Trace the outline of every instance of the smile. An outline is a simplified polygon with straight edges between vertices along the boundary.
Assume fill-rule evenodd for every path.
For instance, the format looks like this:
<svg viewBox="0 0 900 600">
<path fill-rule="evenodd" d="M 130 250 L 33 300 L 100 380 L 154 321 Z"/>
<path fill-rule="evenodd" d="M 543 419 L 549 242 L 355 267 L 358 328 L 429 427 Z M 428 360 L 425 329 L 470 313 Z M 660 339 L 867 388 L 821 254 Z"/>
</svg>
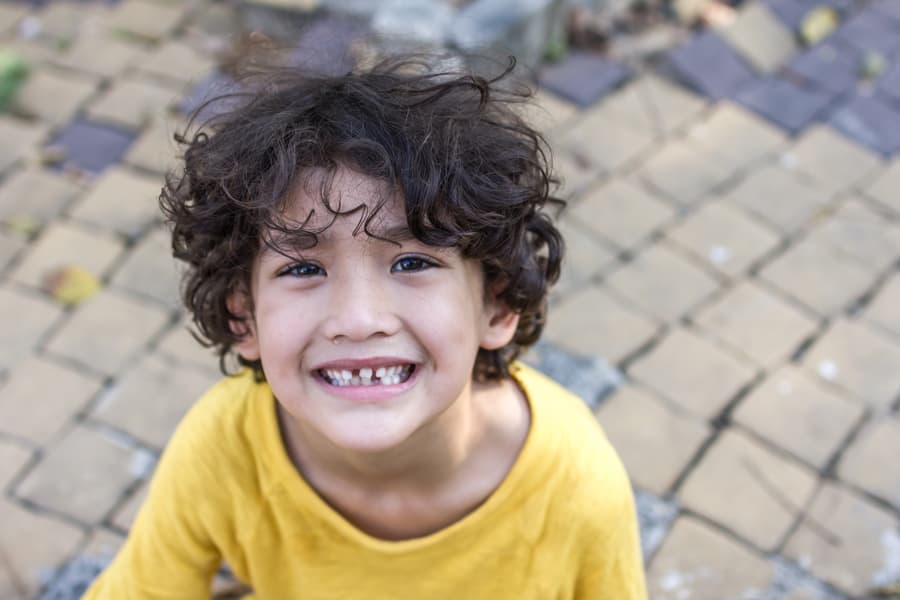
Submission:
<svg viewBox="0 0 900 600">
<path fill-rule="evenodd" d="M 318 372 L 328 384 L 339 387 L 352 386 L 372 386 L 401 384 L 407 381 L 415 369 L 415 364 L 405 364 L 403 365 L 383 366 L 375 369 L 369 368 L 364 368 L 352 370 L 348 369 L 322 369 Z"/>
</svg>

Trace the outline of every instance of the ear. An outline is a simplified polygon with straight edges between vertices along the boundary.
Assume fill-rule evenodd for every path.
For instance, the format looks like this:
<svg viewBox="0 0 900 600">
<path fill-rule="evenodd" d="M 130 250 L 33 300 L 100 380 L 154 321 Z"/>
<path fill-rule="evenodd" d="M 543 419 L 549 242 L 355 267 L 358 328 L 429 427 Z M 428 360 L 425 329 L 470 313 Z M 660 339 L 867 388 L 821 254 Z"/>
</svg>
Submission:
<svg viewBox="0 0 900 600">
<path fill-rule="evenodd" d="M 258 337 L 255 330 L 255 324 L 252 313 L 248 306 L 247 294 L 239 290 L 232 290 L 226 299 L 227 308 L 233 314 L 242 318 L 242 321 L 234 320 L 228 321 L 231 332 L 240 339 L 233 347 L 245 360 L 252 361 L 260 359 Z"/>
<path fill-rule="evenodd" d="M 514 311 L 504 302 L 492 294 L 485 307 L 485 326 L 482 332 L 480 347 L 486 350 L 495 350 L 503 347 L 512 341 L 519 322 L 520 314 Z"/>
</svg>

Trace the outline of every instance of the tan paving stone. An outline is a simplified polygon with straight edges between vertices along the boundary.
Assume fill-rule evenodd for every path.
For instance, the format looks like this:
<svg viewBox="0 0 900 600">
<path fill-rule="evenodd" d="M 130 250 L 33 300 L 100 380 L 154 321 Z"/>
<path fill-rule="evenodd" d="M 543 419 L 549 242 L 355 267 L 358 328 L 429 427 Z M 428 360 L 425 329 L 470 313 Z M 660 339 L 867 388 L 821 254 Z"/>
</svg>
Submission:
<svg viewBox="0 0 900 600">
<path fill-rule="evenodd" d="M 180 92 L 147 80 L 131 79 L 119 79 L 88 106 L 87 113 L 93 120 L 133 129 L 139 129 L 155 118 L 165 113 L 178 99 Z"/>
<path fill-rule="evenodd" d="M 5 171 L 18 161 L 35 154 L 37 146 L 46 135 L 46 129 L 44 125 L 31 123 L 11 117 L 0 115 L 0 172 Z"/>
<path fill-rule="evenodd" d="M 27 63 L 32 69 L 41 68 L 55 58 L 58 50 L 51 45 L 43 42 L 38 39 L 29 39 L 18 36 L 3 41 L 5 47 L 13 51 Z"/>
<path fill-rule="evenodd" d="M 126 0 L 117 6 L 110 18 L 109 25 L 113 30 L 155 40 L 161 39 L 172 32 L 182 19 L 184 15 L 184 7 L 173 4 L 140 0 Z"/>
<path fill-rule="evenodd" d="M 653 144 L 653 138 L 648 134 L 635 127 L 630 127 L 601 105 L 584 113 L 570 124 L 560 143 L 572 154 L 584 163 L 590 165 L 601 172 L 610 172 L 616 170 L 649 150 Z"/>
<path fill-rule="evenodd" d="M 0 367 L 10 367 L 29 355 L 54 324 L 62 315 L 62 309 L 51 302 L 35 294 L 31 294 L 16 290 L 11 286 L 0 286 Z"/>
<path fill-rule="evenodd" d="M 691 413 L 704 418 L 711 418 L 717 415 L 737 392 L 752 380 L 755 374 L 753 368 L 722 350 L 707 340 L 688 330 L 677 328 L 671 331 L 657 346 L 630 366 L 628 373 L 634 379 L 652 389 L 662 396 L 671 400 Z"/>
<path fill-rule="evenodd" d="M 70 318 L 52 337 L 46 347 L 48 351 L 66 357 L 95 370 L 110 375 L 118 371 L 160 331 L 168 319 L 167 313 L 155 305 L 126 297 L 114 291 L 104 290 L 77 307 Z"/>
<path fill-rule="evenodd" d="M 762 257 L 774 249 L 780 242 L 779 236 L 769 229 L 743 214 L 740 210 L 722 202 L 713 202 L 705 205 L 684 220 L 667 231 L 666 235 L 711 268 L 728 277 L 734 277 L 744 273 Z"/>
<path fill-rule="evenodd" d="M 541 89 L 536 93 L 532 102 L 524 107 L 523 115 L 527 122 L 545 135 L 566 126 L 567 122 L 577 115 L 579 111 L 577 106 L 545 90 Z"/>
<path fill-rule="evenodd" d="M 655 137 L 673 132 L 698 116 L 707 105 L 702 98 L 687 92 L 680 88 L 655 75 L 648 74 L 626 85 L 623 89 L 604 100 L 604 107 L 627 123 L 649 133 Z"/>
<path fill-rule="evenodd" d="M 144 483 L 137 490 L 130 495 L 124 503 L 114 514 L 111 520 L 113 525 L 125 531 L 130 530 L 139 510 L 145 501 L 149 488 L 148 483 Z"/>
<path fill-rule="evenodd" d="M 874 274 L 854 259 L 814 240 L 803 240 L 788 248 L 786 252 L 771 262 L 759 272 L 759 277 L 821 315 L 829 316 L 841 311 L 864 294 L 874 282 Z"/>
<path fill-rule="evenodd" d="M 119 533 L 113 531 L 109 529 L 100 527 L 94 530 L 90 535 L 86 544 L 81 550 L 80 555 L 108 560 L 112 560 L 125 541 L 125 537 Z"/>
<path fill-rule="evenodd" d="M 900 343 L 863 322 L 840 319 L 816 342 L 804 357 L 803 365 L 822 380 L 827 381 L 848 392 L 853 396 L 876 408 L 888 408 L 900 393 L 900 371 L 897 367 L 900 363 Z"/>
<path fill-rule="evenodd" d="M 109 12 L 105 6 L 98 6 L 93 3 L 87 4 L 65 1 L 47 2 L 36 15 L 39 20 L 40 28 L 37 33 L 37 38 L 46 45 L 55 49 L 68 44 L 84 31 L 92 31 L 98 25 L 98 21 Z"/>
<path fill-rule="evenodd" d="M 0 221 L 9 222 L 24 217 L 39 224 L 44 224 L 58 216 L 80 191 L 80 186 L 55 172 L 35 166 L 30 166 L 10 174 L 0 186 Z"/>
<path fill-rule="evenodd" d="M 810 223 L 829 203 L 830 195 L 817 187 L 810 181 L 804 179 L 801 175 L 778 164 L 773 164 L 760 167 L 749 174 L 723 195 L 726 200 L 741 206 L 752 214 L 785 233 L 791 233 Z"/>
<path fill-rule="evenodd" d="M 553 308 L 544 336 L 549 341 L 571 352 L 583 355 L 599 356 L 611 363 L 617 363 L 650 340 L 655 334 L 658 328 L 652 321 L 628 309 L 598 286 L 592 285 L 574 292 Z"/>
<path fill-rule="evenodd" d="M 598 420 L 624 463 L 633 483 L 639 488 L 661 496 L 666 495 L 674 483 L 711 431 L 706 424 L 677 412 L 669 406 L 633 385 L 628 385 L 617 390 L 614 395 L 603 403 L 596 413 Z"/>
<path fill-rule="evenodd" d="M 773 580 L 772 569 L 766 561 L 725 535 L 690 517 L 681 517 L 676 522 L 653 561 L 648 572 L 648 591 L 652 600 L 712 600 L 733 599 L 748 600 L 761 597 L 762 592 L 768 588 Z"/>
<path fill-rule="evenodd" d="M 146 56 L 136 67 L 142 72 L 158 77 L 179 82 L 185 84 L 202 79 L 214 69 L 216 65 L 213 60 L 199 52 L 190 45 L 180 40 L 168 40 L 161 43 Z"/>
<path fill-rule="evenodd" d="M 187 411 L 201 395 L 221 377 L 202 370 L 173 364 L 156 356 L 150 355 L 143 358 L 123 375 L 104 395 L 92 413 L 93 417 L 124 431 L 143 442 L 157 448 L 163 448 L 175 427 Z"/>
<path fill-rule="evenodd" d="M 13 109 L 16 113 L 32 118 L 41 119 L 55 125 L 61 125 L 70 119 L 78 110 L 97 90 L 97 83 L 94 79 L 72 72 L 41 69 L 31 74 L 16 94 Z"/>
<path fill-rule="evenodd" d="M 26 242 L 22 237 L 12 235 L 0 230 L 0 271 L 4 270 L 11 263 L 26 246 Z"/>
<path fill-rule="evenodd" d="M 183 151 L 173 139 L 176 128 L 180 133 L 184 129 L 182 123 L 168 115 L 161 115 L 154 119 L 130 148 L 125 157 L 125 163 L 157 173 L 165 173 L 173 169 L 177 163 L 176 157 L 181 155 Z"/>
<path fill-rule="evenodd" d="M 855 440 L 843 455 L 838 467 L 838 477 L 880 498 L 900 509 L 900 471 L 894 466 L 894 459 L 900 455 L 900 419 L 895 415 L 884 415 L 858 433 Z"/>
<path fill-rule="evenodd" d="M 654 196 L 639 185 L 631 181 L 615 178 L 589 189 L 580 201 L 570 207 L 569 214 L 592 232 L 621 248 L 631 248 L 648 238 L 664 224 L 673 218 L 675 210 L 667 204 Z"/>
<path fill-rule="evenodd" d="M 74 206 L 70 212 L 72 218 L 115 231 L 129 237 L 138 237 L 152 222 L 162 220 L 157 200 L 162 186 L 161 178 L 140 174 L 121 167 L 114 167 L 107 170 L 97 181 L 93 189 L 88 192 Z"/>
<path fill-rule="evenodd" d="M 34 597 L 38 591 L 42 578 L 48 570 L 57 566 L 74 552 L 84 536 L 81 530 L 60 520 L 34 513 L 4 498 L 0 498 L 0 523 L 4 523 L 0 530 L 0 550 L 15 572 L 16 580 L 25 586 L 25 597 Z M 8 587 L 4 590 L 2 575 L 0 575 L 0 598 L 17 598 Z"/>
<path fill-rule="evenodd" d="M 146 451 L 130 449 L 109 436 L 78 426 L 72 430 L 57 443 L 48 448 L 42 460 L 28 474 L 15 491 L 18 496 L 29 500 L 40 506 L 66 514 L 84 523 L 97 524 L 112 508 L 124 489 L 138 477 L 137 467 L 145 460 Z"/>
<path fill-rule="evenodd" d="M 23 447 L 19 445 L 0 440 L 0 490 L 5 489 L 14 476 L 22 470 L 26 463 L 31 457 L 31 452 Z"/>
<path fill-rule="evenodd" d="M 865 320 L 882 328 L 895 335 L 900 336 L 900 275 L 895 274 L 880 288 L 862 314 Z"/>
<path fill-rule="evenodd" d="M 64 52 L 54 59 L 56 63 L 64 67 L 103 77 L 115 77 L 121 73 L 130 66 L 141 61 L 146 54 L 145 50 L 139 45 L 124 41 L 113 36 L 98 34 L 99 35 L 81 36 Z"/>
<path fill-rule="evenodd" d="M 645 162 L 636 173 L 680 206 L 691 205 L 702 199 L 724 183 L 733 174 L 730 170 L 716 161 L 713 157 L 687 145 L 681 140 L 671 140 Z"/>
<path fill-rule="evenodd" d="M 871 197 L 879 204 L 883 207 L 887 208 L 897 214 L 900 214 L 900 159 L 894 159 L 884 171 L 878 176 L 873 179 L 866 189 L 866 194 Z"/>
<path fill-rule="evenodd" d="M 564 218 L 558 224 L 564 238 L 566 246 L 566 254 L 562 268 L 561 276 L 554 291 L 556 295 L 564 294 L 586 282 L 599 273 L 613 267 L 617 262 L 616 255 L 610 247 L 573 224 L 573 218 Z"/>
<path fill-rule="evenodd" d="M 598 173 L 588 164 L 575 157 L 569 155 L 560 146 L 553 144 L 554 149 L 560 148 L 553 155 L 553 170 L 555 175 L 560 181 L 559 185 L 552 191 L 555 196 L 568 201 L 578 197 L 588 186 L 592 182 L 598 177 Z"/>
<path fill-rule="evenodd" d="M 737 353 L 746 356 L 760 366 L 771 367 L 788 359 L 804 340 L 808 338 L 817 328 L 816 320 L 749 280 L 739 283 L 709 305 L 700 310 L 691 320 L 710 336 L 721 341 Z"/>
<path fill-rule="evenodd" d="M 104 275 L 123 250 L 123 244 L 110 234 L 67 221 L 55 221 L 46 227 L 12 274 L 14 280 L 35 287 L 41 286 L 46 278 L 66 266 L 76 265 L 100 277 Z"/>
<path fill-rule="evenodd" d="M 179 287 L 180 274 L 177 270 L 177 263 L 171 255 L 171 236 L 163 227 L 150 232 L 140 241 L 113 275 L 111 281 L 112 286 L 158 301 L 171 310 L 180 307 Z"/>
<path fill-rule="evenodd" d="M 725 526 L 763 550 L 772 551 L 794 522 L 815 490 L 816 478 L 814 473 L 799 464 L 785 459 L 742 434 L 732 429 L 724 431 L 707 451 L 700 463 L 688 476 L 678 493 L 683 505 Z"/>
<path fill-rule="evenodd" d="M 748 165 L 774 153 L 786 145 L 786 136 L 779 130 L 747 110 L 732 102 L 720 102 L 706 119 L 697 123 L 688 130 L 687 140 L 695 145 L 710 157 L 722 164 L 730 171 L 740 170 Z"/>
<path fill-rule="evenodd" d="M 753 3 L 742 6 L 737 12 L 735 21 L 716 30 L 746 59 L 761 73 L 773 73 L 797 52 L 798 48 L 792 32 L 763 3 Z"/>
<path fill-rule="evenodd" d="M 22 18 L 28 14 L 28 7 L 21 5 L 0 4 L 0 36 L 5 36 L 11 34 L 16 31 L 18 25 Z"/>
<path fill-rule="evenodd" d="M 809 238 L 833 247 L 877 271 L 881 271 L 893 264 L 900 255 L 900 225 L 889 221 L 860 202 L 852 200 L 843 205 L 810 233 Z"/>
<path fill-rule="evenodd" d="M 189 320 L 185 318 L 165 334 L 156 348 L 158 352 L 176 361 L 180 364 L 189 364 L 212 372 L 219 373 L 219 364 L 218 357 L 212 349 L 205 348 L 188 332 Z"/>
<path fill-rule="evenodd" d="M 792 365 L 785 365 L 771 375 L 740 402 L 732 416 L 735 421 L 819 469 L 824 468 L 833 454 L 863 415 L 863 407 L 819 383 L 804 371 Z"/>
<path fill-rule="evenodd" d="M 817 126 L 806 131 L 782 159 L 782 163 L 804 173 L 819 184 L 820 188 L 830 193 L 843 191 L 858 183 L 871 181 L 872 177 L 877 175 L 883 163 L 876 154 L 852 142 L 829 127 Z"/>
<path fill-rule="evenodd" d="M 718 287 L 716 280 L 698 267 L 672 250 L 665 243 L 657 243 L 642 252 L 632 261 L 610 275 L 606 280 L 611 289 L 638 308 L 663 321 L 671 321 L 680 317 L 713 293 Z"/>
<path fill-rule="evenodd" d="M 786 554 L 806 566 L 815 576 L 856 597 L 862 597 L 863 593 L 877 582 L 872 580 L 883 576 L 882 585 L 896 579 L 900 574 L 896 559 L 896 550 L 900 542 L 897 519 L 854 493 L 826 482 L 815 498 L 806 517 L 790 538 L 785 550 Z"/>
<path fill-rule="evenodd" d="M 12 372 L 4 385 L 0 386 L 0 431 L 24 437 L 38 445 L 46 444 L 56 436 L 78 411 L 86 407 L 91 398 L 95 396 L 102 386 L 102 381 L 95 377 L 79 372 L 43 357 L 32 356 L 20 362 Z"/>
</svg>

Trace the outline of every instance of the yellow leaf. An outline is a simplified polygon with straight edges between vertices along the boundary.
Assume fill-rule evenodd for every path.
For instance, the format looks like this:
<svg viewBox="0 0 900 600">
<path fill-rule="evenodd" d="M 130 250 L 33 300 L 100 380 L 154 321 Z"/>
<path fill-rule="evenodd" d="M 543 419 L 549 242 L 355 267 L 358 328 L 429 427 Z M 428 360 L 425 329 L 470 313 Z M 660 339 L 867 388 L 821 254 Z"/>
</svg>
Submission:
<svg viewBox="0 0 900 600">
<path fill-rule="evenodd" d="M 831 7 L 822 5 L 810 10 L 804 17 L 801 23 L 800 32 L 801 37 L 804 43 L 811 46 L 820 41 L 836 29 L 839 23 L 839 17 L 836 11 Z"/>
<path fill-rule="evenodd" d="M 73 305 L 80 303 L 97 293 L 102 288 L 99 280 L 93 273 L 79 266 L 67 266 L 52 273 L 45 279 L 45 289 L 58 301 L 64 304 Z"/>
</svg>

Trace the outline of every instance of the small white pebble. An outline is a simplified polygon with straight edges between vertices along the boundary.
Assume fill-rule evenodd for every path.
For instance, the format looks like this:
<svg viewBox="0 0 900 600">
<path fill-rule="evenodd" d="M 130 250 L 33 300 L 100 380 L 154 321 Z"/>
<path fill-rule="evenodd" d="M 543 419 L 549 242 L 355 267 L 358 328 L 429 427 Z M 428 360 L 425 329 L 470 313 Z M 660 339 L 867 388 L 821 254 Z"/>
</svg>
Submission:
<svg viewBox="0 0 900 600">
<path fill-rule="evenodd" d="M 836 380 L 838 373 L 838 366 L 833 360 L 823 360 L 817 366 L 817 373 L 824 379 L 831 381 Z"/>
<path fill-rule="evenodd" d="M 782 167 L 786 169 L 793 170 L 798 167 L 799 161 L 793 153 L 787 152 L 782 154 L 780 158 L 780 163 Z"/>
<path fill-rule="evenodd" d="M 43 28 L 42 23 L 36 16 L 28 16 L 22 20 L 19 26 L 19 31 L 21 36 L 26 39 L 31 39 L 40 34 Z"/>
<path fill-rule="evenodd" d="M 709 248 L 708 256 L 711 262 L 717 265 L 721 265 L 727 262 L 732 258 L 733 254 L 732 252 L 728 247 L 720 245 L 714 245 Z"/>
</svg>

